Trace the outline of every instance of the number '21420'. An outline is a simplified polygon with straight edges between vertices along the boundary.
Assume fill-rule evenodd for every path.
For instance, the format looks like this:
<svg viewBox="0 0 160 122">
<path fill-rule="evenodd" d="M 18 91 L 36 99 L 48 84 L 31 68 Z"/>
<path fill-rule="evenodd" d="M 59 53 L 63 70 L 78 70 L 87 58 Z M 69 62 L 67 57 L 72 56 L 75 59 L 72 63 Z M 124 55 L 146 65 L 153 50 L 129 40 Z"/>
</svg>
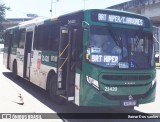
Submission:
<svg viewBox="0 0 160 122">
<path fill-rule="evenodd" d="M 105 91 L 117 91 L 117 87 L 105 87 Z"/>
</svg>

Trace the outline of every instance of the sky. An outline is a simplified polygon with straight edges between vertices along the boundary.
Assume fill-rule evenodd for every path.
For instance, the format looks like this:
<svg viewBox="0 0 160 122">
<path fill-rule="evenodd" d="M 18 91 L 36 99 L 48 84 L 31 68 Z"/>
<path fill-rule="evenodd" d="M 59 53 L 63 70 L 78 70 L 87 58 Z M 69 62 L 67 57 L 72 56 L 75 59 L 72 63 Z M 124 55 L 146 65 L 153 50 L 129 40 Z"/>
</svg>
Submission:
<svg viewBox="0 0 160 122">
<path fill-rule="evenodd" d="M 125 2 L 130 0 L 5 0 L 1 0 L 2 3 L 6 4 L 7 7 L 10 7 L 10 10 L 8 11 L 6 11 L 6 18 L 27 18 L 27 14 L 37 14 L 38 16 L 45 17 L 52 17 L 61 15 L 79 10 L 86 9 L 103 9 L 110 6 Z M 52 5 L 52 12 L 52 13 L 50 12 L 51 8 Z M 52 3 L 51 5 L 51 1 L 52 1 Z M 56 2 L 57 1 L 59 2 Z"/>
</svg>

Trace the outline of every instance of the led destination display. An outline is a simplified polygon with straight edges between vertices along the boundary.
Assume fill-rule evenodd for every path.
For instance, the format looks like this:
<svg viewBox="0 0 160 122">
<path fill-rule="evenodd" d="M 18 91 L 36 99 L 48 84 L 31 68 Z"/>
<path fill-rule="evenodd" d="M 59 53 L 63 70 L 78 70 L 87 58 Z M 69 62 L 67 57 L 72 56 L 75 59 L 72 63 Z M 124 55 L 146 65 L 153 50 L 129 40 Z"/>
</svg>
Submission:
<svg viewBox="0 0 160 122">
<path fill-rule="evenodd" d="M 98 20 L 101 21 L 105 21 L 117 23 L 127 24 L 134 25 L 143 26 L 143 20 L 141 19 L 129 17 L 122 16 L 116 15 L 111 15 L 103 14 L 99 13 L 98 16 Z"/>
<path fill-rule="evenodd" d="M 97 12 L 93 12 L 91 18 L 92 16 L 92 20 L 94 21 L 105 22 L 117 23 L 122 24 L 134 25 L 139 26 L 144 26 L 142 27 L 146 26 L 146 19 L 141 17 L 133 16 L 127 16 L 119 14 L 113 13 L 109 13 Z"/>
<path fill-rule="evenodd" d="M 110 22 L 118 23 L 127 24 L 134 25 L 143 26 L 144 25 L 143 22 L 144 24 L 143 20 L 143 19 L 136 18 L 130 17 L 121 16 L 117 15 L 110 15 L 99 13 L 98 15 L 98 19 L 99 21 Z"/>
</svg>

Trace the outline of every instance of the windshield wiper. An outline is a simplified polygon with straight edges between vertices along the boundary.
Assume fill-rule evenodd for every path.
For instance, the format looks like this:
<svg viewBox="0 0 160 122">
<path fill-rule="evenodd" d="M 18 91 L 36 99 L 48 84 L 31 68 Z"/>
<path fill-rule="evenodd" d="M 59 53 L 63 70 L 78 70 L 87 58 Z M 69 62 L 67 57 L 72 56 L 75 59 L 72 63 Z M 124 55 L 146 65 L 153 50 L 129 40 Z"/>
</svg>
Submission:
<svg viewBox="0 0 160 122">
<path fill-rule="evenodd" d="M 112 28 L 111 30 L 109 26 L 109 30 L 108 28 L 110 34 L 112 35 L 113 39 L 116 44 L 116 45 L 120 47 L 119 41 L 120 43 L 120 41 L 117 37 L 112 30 Z"/>
<path fill-rule="evenodd" d="M 122 57 L 123 57 L 123 53 L 122 40 L 121 41 L 119 37 L 118 39 L 118 35 L 117 37 L 116 34 L 112 31 L 112 27 L 110 25 L 108 29 L 110 34 L 111 34 L 116 45 L 121 49 L 122 53 Z M 120 43 L 121 43 L 121 44 L 120 45 Z"/>
</svg>

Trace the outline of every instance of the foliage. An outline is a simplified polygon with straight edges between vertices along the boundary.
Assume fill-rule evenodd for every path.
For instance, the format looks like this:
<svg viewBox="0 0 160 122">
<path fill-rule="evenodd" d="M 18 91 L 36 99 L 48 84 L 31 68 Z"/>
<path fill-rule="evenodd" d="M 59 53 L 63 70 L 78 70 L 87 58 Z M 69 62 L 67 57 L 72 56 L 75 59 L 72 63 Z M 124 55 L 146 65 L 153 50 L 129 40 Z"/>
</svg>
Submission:
<svg viewBox="0 0 160 122">
<path fill-rule="evenodd" d="M 5 19 L 5 14 L 6 10 L 9 10 L 10 8 L 5 6 L 5 4 L 3 4 L 0 0 L 0 30 L 4 29 L 3 28 L 2 24 L 1 24 Z"/>
<path fill-rule="evenodd" d="M 4 27 L 3 27 L 2 23 L 5 19 L 5 15 L 6 11 L 7 10 L 11 9 L 9 7 L 5 7 L 7 6 L 1 2 L 3 1 L 0 1 L 0 40 L 2 38 L 3 32 Z"/>
</svg>

